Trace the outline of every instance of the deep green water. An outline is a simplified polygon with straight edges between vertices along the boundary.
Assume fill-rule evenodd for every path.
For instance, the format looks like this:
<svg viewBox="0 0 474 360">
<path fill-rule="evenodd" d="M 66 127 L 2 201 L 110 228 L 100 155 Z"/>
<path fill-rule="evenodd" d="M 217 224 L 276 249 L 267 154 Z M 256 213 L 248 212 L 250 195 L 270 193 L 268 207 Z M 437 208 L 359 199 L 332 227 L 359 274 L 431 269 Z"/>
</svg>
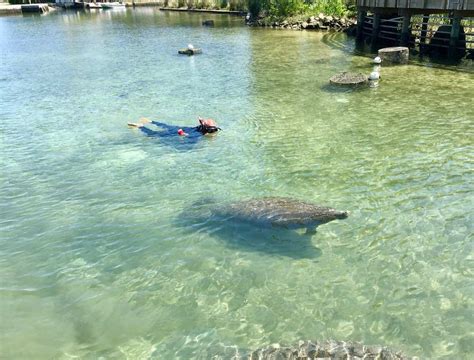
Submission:
<svg viewBox="0 0 474 360">
<path fill-rule="evenodd" d="M 329 76 L 344 70 L 371 72 L 370 57 L 355 56 L 353 40 L 339 34 L 248 29 L 238 17 L 215 17 L 216 28 L 203 28 L 199 23 L 210 15 L 163 13 L 153 8 L 101 13 L 58 13 L 47 16 L 0 17 L 0 357 L 7 359 L 190 359 L 207 359 L 216 354 L 229 358 L 238 348 L 240 352 L 274 343 L 290 344 L 302 339 L 337 339 L 384 345 L 426 359 L 470 359 L 474 357 L 473 296 L 473 175 L 474 73 L 414 63 L 401 67 L 383 67 L 379 88 L 337 92 L 327 86 Z M 287 196 L 351 211 L 350 218 L 321 226 L 312 238 L 293 231 L 260 229 L 227 222 L 208 221 L 198 211 L 210 198 L 220 203 L 256 197 Z M 198 115 L 216 118 L 223 132 L 190 148 L 184 139 L 159 140 L 126 127 L 126 123 L 144 116 L 177 125 L 194 125 Z M 179 57 L 176 50 L 190 43 L 204 49 L 202 56 Z"/>
</svg>

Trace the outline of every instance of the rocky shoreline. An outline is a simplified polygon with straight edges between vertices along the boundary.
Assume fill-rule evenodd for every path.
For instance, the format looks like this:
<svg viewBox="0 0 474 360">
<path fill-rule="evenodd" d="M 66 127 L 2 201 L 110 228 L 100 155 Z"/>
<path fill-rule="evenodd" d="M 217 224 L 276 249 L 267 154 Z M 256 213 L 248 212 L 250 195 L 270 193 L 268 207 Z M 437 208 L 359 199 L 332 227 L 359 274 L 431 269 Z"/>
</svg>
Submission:
<svg viewBox="0 0 474 360">
<path fill-rule="evenodd" d="M 358 342 L 329 340 L 323 341 L 304 341 L 302 340 L 297 343 L 289 346 L 283 345 L 277 343 L 249 352 L 233 347 L 228 347 L 225 355 L 216 354 L 211 358 L 217 360 L 231 359 L 238 360 L 277 360 L 281 359 L 290 360 L 315 359 L 328 360 L 346 360 L 350 359 L 355 360 L 417 360 L 417 357 L 408 356 L 399 351 L 395 351 L 383 346 L 370 346 Z"/>
<path fill-rule="evenodd" d="M 319 15 L 313 16 L 306 18 L 291 19 L 291 18 L 278 21 L 263 17 L 256 19 L 247 19 L 248 26 L 265 27 L 298 30 L 317 30 L 343 32 L 350 32 L 355 29 L 357 22 L 356 18 L 333 16 L 320 13 Z"/>
<path fill-rule="evenodd" d="M 414 359 L 408 357 L 400 352 L 396 352 L 385 347 L 379 346 L 369 346 L 355 342 L 333 341 L 329 340 L 327 341 L 302 341 L 292 346 L 282 346 L 278 344 L 274 344 L 264 348 L 254 351 L 246 357 L 250 360 L 265 359 L 286 359 L 290 360 L 307 359 L 315 359 L 336 360 L 353 359 L 401 360 Z"/>
</svg>

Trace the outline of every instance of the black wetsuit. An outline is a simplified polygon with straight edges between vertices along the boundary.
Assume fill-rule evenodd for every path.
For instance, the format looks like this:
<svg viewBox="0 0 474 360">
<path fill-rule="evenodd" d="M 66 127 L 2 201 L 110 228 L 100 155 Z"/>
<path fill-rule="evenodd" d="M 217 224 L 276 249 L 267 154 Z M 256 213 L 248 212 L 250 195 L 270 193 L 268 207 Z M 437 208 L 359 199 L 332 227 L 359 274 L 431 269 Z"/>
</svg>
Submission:
<svg viewBox="0 0 474 360">
<path fill-rule="evenodd" d="M 156 137 L 173 137 L 178 136 L 178 130 L 181 129 L 189 135 L 185 137 L 193 141 L 199 138 L 204 134 L 200 130 L 200 126 L 194 127 L 184 127 L 172 125 L 167 124 L 155 121 L 151 121 L 150 123 L 161 128 L 157 130 L 151 129 L 145 126 L 140 127 L 141 131 L 143 131 L 147 136 Z"/>
<path fill-rule="evenodd" d="M 140 128 L 148 137 L 156 137 L 162 139 L 162 142 L 170 146 L 181 149 L 188 149 L 193 147 L 206 133 L 213 132 L 221 129 L 213 126 L 205 128 L 201 125 L 194 127 L 186 127 L 171 125 L 155 121 L 151 121 L 150 123 L 160 128 L 155 130 L 154 130 L 142 125 Z M 181 128 L 188 136 L 179 136 L 178 131 Z M 184 141 L 177 141 L 176 137 L 180 138 Z"/>
</svg>

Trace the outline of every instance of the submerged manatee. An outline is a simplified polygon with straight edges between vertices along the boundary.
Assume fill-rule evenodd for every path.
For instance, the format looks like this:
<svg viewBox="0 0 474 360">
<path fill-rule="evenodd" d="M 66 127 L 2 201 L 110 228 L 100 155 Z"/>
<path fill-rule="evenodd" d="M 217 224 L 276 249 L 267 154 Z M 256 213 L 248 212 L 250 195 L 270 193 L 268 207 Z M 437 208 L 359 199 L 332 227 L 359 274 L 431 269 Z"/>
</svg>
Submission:
<svg viewBox="0 0 474 360">
<path fill-rule="evenodd" d="M 264 197 L 266 198 L 253 199 L 234 203 L 216 208 L 213 212 L 228 219 L 253 223 L 257 225 L 270 226 L 279 226 L 292 229 L 305 228 L 309 231 L 313 231 L 319 225 L 324 224 L 337 219 L 344 219 L 348 217 L 348 211 L 339 211 L 335 209 L 327 207 L 323 207 L 291 198 L 275 197 Z"/>
</svg>

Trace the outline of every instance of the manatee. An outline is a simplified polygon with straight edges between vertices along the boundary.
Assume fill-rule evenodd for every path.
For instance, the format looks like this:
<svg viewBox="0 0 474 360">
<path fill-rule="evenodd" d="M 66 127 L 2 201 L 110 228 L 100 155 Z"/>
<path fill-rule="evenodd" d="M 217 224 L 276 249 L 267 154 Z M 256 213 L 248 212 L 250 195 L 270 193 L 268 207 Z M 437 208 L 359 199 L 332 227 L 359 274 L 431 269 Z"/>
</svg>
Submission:
<svg viewBox="0 0 474 360">
<path fill-rule="evenodd" d="M 314 231 L 317 226 L 338 219 L 344 219 L 348 217 L 348 211 L 341 211 L 328 207 L 320 206 L 295 199 L 280 197 L 265 197 L 237 202 L 217 207 L 212 213 L 233 220 L 246 222 L 262 226 L 273 226 L 293 229 L 306 228 L 309 232 Z"/>
<path fill-rule="evenodd" d="M 180 215 L 176 218 L 177 224 L 185 230 L 194 234 L 204 232 L 225 241 L 228 246 L 240 250 L 263 252 L 270 255 L 285 256 L 297 259 L 311 259 L 319 257 L 323 252 L 312 243 L 312 236 L 315 232 L 317 226 L 338 219 L 344 219 L 348 216 L 348 212 L 320 206 L 292 198 L 276 197 L 266 197 L 234 202 L 226 202 L 213 197 L 206 197 L 199 200 L 186 207 Z M 306 230 L 303 234 L 299 229 Z M 297 234 L 292 230 L 297 230 Z"/>
</svg>

